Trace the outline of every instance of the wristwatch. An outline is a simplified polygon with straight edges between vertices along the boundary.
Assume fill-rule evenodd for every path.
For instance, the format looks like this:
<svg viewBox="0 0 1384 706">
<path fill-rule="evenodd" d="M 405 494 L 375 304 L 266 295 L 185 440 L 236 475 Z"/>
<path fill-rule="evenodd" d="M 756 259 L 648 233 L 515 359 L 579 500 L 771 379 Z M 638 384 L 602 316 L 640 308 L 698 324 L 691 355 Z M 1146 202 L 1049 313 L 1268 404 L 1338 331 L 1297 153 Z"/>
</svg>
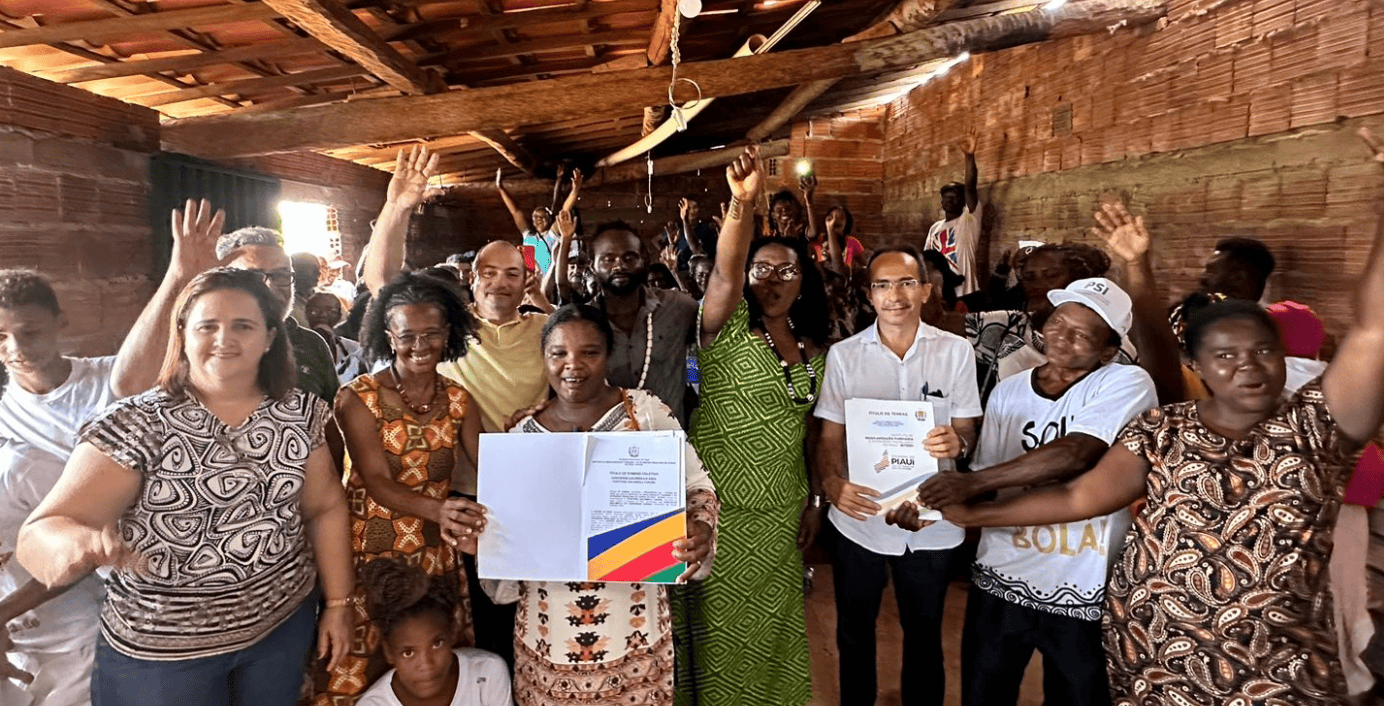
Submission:
<svg viewBox="0 0 1384 706">
<path fill-rule="evenodd" d="M 808 506 L 814 508 L 821 508 L 826 502 L 823 494 L 814 494 L 809 495 L 808 502 Z"/>
</svg>

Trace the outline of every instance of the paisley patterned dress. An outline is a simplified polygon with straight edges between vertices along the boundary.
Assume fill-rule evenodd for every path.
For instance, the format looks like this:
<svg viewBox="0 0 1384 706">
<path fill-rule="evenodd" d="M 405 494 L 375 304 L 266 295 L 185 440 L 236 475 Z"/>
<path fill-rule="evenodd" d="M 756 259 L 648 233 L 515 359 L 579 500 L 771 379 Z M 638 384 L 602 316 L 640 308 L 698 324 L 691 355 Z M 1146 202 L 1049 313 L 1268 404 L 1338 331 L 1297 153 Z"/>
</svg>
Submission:
<svg viewBox="0 0 1384 706">
<path fill-rule="evenodd" d="M 382 402 L 379 381 L 367 373 L 345 387 L 357 395 L 376 418 L 381 444 L 394 480 L 424 496 L 445 500 L 449 493 L 459 445 L 463 418 L 473 411 L 466 390 L 442 377 L 448 407 L 421 425 L 408 410 Z M 351 520 L 351 537 L 356 573 L 373 558 L 388 557 L 421 567 L 429 576 L 456 575 L 459 593 L 457 624 L 461 625 L 456 646 L 470 646 L 473 642 L 465 568 L 453 549 L 442 542 L 439 525 L 415 516 L 401 515 L 377 503 L 367 491 L 359 473 L 354 470 L 348 456 L 346 491 Z M 352 706 L 368 687 L 390 668 L 379 651 L 380 636 L 362 601 L 357 607 L 357 623 L 350 653 L 334 672 L 319 671 L 314 706 Z M 364 589 L 358 583 L 354 595 L 364 598 Z"/>
<path fill-rule="evenodd" d="M 1309 383 L 1240 441 L 1223 438 L 1201 423 L 1195 401 L 1152 409 L 1133 420 L 1120 435 L 1119 443 L 1150 463 L 1146 508 L 1137 516 L 1122 557 L 1111 575 L 1104 624 L 1111 691 L 1117 706 L 1317 706 L 1345 704 L 1346 685 L 1340 665 L 1327 574 L 1333 530 L 1357 445 L 1344 436 L 1327 408 L 1319 379 Z"/>
<path fill-rule="evenodd" d="M 703 400 L 692 421 L 691 439 L 709 472 L 722 502 L 717 569 L 704 583 L 675 589 L 680 634 L 678 703 L 705 706 L 800 706 L 812 697 L 808 649 L 805 630 L 802 557 L 796 543 L 801 512 L 808 490 L 804 451 L 808 415 L 814 402 L 796 403 L 789 394 L 780 363 L 763 339 L 750 329 L 747 307 L 743 301 L 713 343 L 700 352 Z M 800 363 L 789 368 L 798 397 L 805 396 L 811 387 L 808 373 Z M 810 361 L 819 379 L 825 369 L 824 354 Z"/>
</svg>

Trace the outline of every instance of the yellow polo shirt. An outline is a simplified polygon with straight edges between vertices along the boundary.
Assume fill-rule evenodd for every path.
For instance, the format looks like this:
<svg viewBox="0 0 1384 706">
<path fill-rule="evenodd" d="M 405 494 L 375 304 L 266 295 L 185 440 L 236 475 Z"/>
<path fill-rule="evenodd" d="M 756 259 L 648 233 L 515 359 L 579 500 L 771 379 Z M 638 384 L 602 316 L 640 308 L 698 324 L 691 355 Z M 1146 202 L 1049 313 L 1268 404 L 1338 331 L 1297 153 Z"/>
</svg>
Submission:
<svg viewBox="0 0 1384 706">
<path fill-rule="evenodd" d="M 476 315 L 478 336 L 469 342 L 466 355 L 456 361 L 439 363 L 438 372 L 460 383 L 466 390 L 481 412 L 484 432 L 504 432 L 504 424 L 515 411 L 533 406 L 546 399 L 548 385 L 541 345 L 541 332 L 548 318 L 546 314 L 525 313 L 515 321 L 500 325 L 493 324 Z"/>
</svg>

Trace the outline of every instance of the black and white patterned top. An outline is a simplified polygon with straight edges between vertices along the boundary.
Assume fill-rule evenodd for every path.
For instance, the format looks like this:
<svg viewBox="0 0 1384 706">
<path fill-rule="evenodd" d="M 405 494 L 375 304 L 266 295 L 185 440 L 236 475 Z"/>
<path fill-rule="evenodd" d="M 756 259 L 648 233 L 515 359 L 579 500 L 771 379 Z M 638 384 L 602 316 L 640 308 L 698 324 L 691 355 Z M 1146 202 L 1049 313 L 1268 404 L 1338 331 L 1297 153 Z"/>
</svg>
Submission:
<svg viewBox="0 0 1384 706">
<path fill-rule="evenodd" d="M 239 427 L 228 427 L 197 401 L 155 389 L 117 402 L 82 429 L 81 438 L 126 468 L 139 472 L 143 479 L 138 497 L 119 522 L 125 546 L 139 558 L 135 569 L 119 569 L 112 573 L 101 615 L 102 634 L 112 647 L 131 657 L 150 660 L 180 660 L 230 653 L 254 644 L 291 615 L 315 587 L 316 571 L 300 508 L 309 454 L 322 444 L 330 409 L 324 401 L 295 389 L 280 400 L 266 399 Z"/>
</svg>

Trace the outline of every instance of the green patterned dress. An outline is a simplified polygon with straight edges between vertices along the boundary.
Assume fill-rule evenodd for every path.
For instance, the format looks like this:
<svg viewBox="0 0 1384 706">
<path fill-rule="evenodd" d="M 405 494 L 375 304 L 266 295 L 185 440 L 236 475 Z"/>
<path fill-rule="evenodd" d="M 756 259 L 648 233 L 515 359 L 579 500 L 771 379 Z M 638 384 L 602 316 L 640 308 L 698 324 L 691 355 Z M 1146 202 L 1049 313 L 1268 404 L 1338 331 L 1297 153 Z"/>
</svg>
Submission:
<svg viewBox="0 0 1384 706">
<path fill-rule="evenodd" d="M 678 642 L 678 705 L 692 706 L 801 706 L 811 698 L 808 648 L 805 631 L 802 561 L 796 542 L 800 514 L 808 489 L 803 452 L 807 415 L 813 405 L 792 402 L 779 363 L 764 341 L 749 329 L 747 308 L 743 300 L 712 346 L 699 351 L 703 398 L 692 422 L 690 438 L 712 479 L 722 503 L 715 564 L 710 577 L 699 585 L 680 588 L 674 608 Z M 799 363 L 790 369 L 797 395 L 805 396 L 810 386 L 807 371 Z M 824 355 L 811 360 L 819 376 L 824 369 Z"/>
</svg>

